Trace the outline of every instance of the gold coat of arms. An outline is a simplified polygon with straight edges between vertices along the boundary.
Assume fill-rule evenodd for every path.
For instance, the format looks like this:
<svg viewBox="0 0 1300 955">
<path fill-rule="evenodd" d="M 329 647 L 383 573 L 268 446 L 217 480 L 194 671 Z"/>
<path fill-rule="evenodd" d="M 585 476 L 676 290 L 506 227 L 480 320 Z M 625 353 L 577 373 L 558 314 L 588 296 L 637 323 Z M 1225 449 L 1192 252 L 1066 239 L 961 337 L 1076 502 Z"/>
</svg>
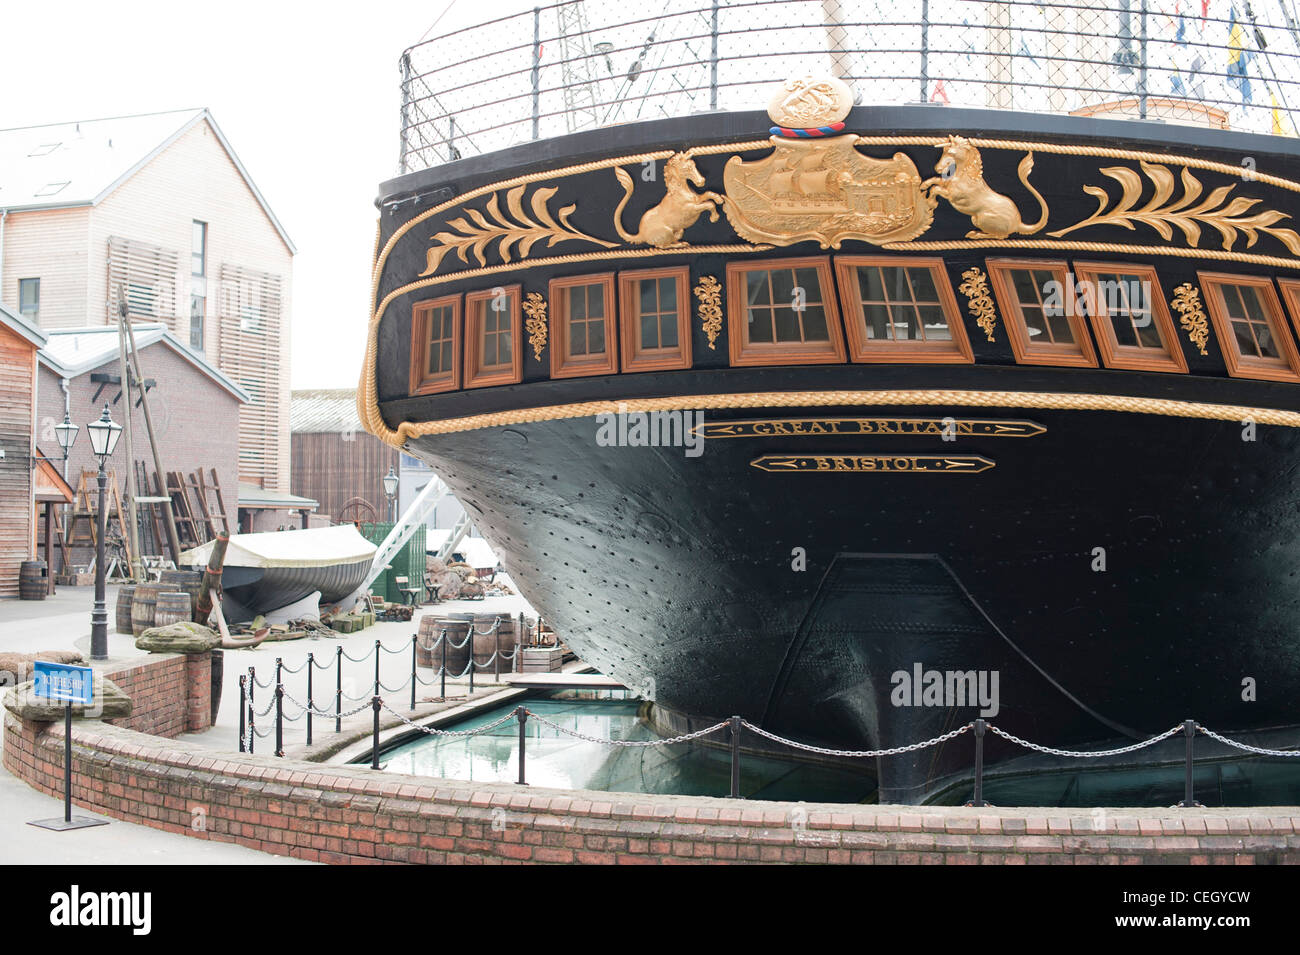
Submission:
<svg viewBox="0 0 1300 955">
<path fill-rule="evenodd" d="M 806 240 L 817 240 L 822 248 L 839 248 L 845 238 L 877 244 L 910 240 L 926 231 L 932 223 L 936 200 L 921 188 L 922 179 L 912 160 L 901 152 L 884 161 L 859 154 L 850 135 L 818 139 L 788 139 L 772 136 L 773 155 L 750 163 L 733 156 L 724 169 L 725 211 L 735 231 L 749 241 L 783 246 Z"/>
</svg>

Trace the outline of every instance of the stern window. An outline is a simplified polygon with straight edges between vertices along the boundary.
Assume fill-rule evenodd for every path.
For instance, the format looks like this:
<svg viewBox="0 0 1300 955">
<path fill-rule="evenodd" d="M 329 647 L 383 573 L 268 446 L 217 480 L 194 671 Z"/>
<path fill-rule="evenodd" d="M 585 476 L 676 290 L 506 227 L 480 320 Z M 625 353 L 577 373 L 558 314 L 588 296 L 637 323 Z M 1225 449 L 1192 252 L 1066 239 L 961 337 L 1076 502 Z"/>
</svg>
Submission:
<svg viewBox="0 0 1300 955">
<path fill-rule="evenodd" d="M 845 311 L 845 322 L 851 359 L 856 362 L 973 362 L 973 356 L 942 261 L 935 259 L 903 260 L 885 257 L 837 257 L 836 270 Z"/>
<path fill-rule="evenodd" d="M 613 320 L 615 299 L 614 273 L 551 280 L 550 284 L 551 334 L 551 378 L 557 378 L 610 374 L 616 371 L 616 339 Z"/>
<path fill-rule="evenodd" d="M 1234 377 L 1284 381 L 1300 381 L 1300 358 L 1282 312 L 1281 304 L 1270 279 L 1263 277 L 1201 272 L 1198 276 L 1229 374 Z"/>
<path fill-rule="evenodd" d="M 986 262 L 998 303 L 1017 362 L 1022 364 L 1096 367 L 1097 360 L 1084 318 L 1084 305 L 1066 263 L 1058 261 L 991 259 Z"/>
<path fill-rule="evenodd" d="M 689 272 L 687 268 L 673 268 L 619 273 L 622 343 L 622 371 L 645 371 L 689 368 L 691 364 L 688 285 Z"/>
<path fill-rule="evenodd" d="M 1115 265 L 1107 263 L 1076 263 L 1076 270 L 1088 302 L 1088 310 L 1104 365 L 1110 368 L 1183 373 L 1187 371 L 1186 361 L 1154 267 Z"/>
<path fill-rule="evenodd" d="M 727 289 L 731 365 L 841 363 L 846 358 L 829 258 L 772 260 L 729 264 L 727 268 Z"/>
<path fill-rule="evenodd" d="M 459 367 L 457 362 L 460 330 L 460 296 L 450 296 L 417 303 L 413 307 L 413 327 L 414 345 L 412 351 L 411 394 L 420 394 L 452 390 L 459 388 Z"/>
<path fill-rule="evenodd" d="M 521 289 L 518 284 L 471 293 L 466 296 L 465 388 L 517 383 L 522 380 L 522 352 L 519 347 Z"/>
</svg>

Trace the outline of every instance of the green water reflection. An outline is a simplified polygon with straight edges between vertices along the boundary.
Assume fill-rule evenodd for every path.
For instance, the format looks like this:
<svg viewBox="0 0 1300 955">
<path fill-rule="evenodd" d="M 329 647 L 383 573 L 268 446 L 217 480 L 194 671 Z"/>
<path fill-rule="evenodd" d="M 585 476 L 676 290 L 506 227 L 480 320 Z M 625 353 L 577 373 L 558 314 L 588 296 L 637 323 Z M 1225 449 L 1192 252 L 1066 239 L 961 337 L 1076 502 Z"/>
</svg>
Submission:
<svg viewBox="0 0 1300 955">
<path fill-rule="evenodd" d="M 651 747 L 611 747 L 575 739 L 531 719 L 526 725 L 526 778 L 530 785 L 615 792 L 726 796 L 730 788 L 730 758 L 727 751 L 691 744 Z M 388 771 L 484 782 L 515 782 L 518 777 L 518 725 L 512 720 L 484 735 L 466 738 L 423 737 L 384 752 L 380 764 Z M 874 799 L 874 781 L 865 765 L 862 773 L 746 754 L 741 764 L 741 792 L 746 798 L 861 803 Z M 632 701 L 529 700 L 527 709 L 573 731 L 599 739 L 646 741 L 658 738 L 637 716 L 638 704 Z M 514 709 L 508 705 L 455 725 L 457 731 L 487 725 Z"/>
</svg>

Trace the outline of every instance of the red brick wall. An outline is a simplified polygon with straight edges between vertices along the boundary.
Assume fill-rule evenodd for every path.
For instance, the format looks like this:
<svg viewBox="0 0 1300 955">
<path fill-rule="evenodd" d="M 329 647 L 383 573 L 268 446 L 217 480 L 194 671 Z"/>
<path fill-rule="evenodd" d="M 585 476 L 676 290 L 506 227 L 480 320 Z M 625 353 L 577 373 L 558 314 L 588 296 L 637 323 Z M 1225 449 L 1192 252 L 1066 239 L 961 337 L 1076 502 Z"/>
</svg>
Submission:
<svg viewBox="0 0 1300 955">
<path fill-rule="evenodd" d="M 330 863 L 593 863 L 648 864 L 729 861 L 804 863 L 1090 864 L 1167 863 L 1300 863 L 1300 816 L 1296 809 L 1220 810 L 1107 810 L 1099 817 L 1084 810 L 971 809 L 809 805 L 702 798 L 573 792 L 406 776 L 264 756 L 217 752 L 194 743 L 170 742 L 99 722 L 74 725 L 74 801 L 113 817 L 195 837 L 235 843 L 277 854 Z M 49 795 L 62 794 L 63 724 L 26 724 L 5 713 L 4 765 L 12 772 Z"/>
<path fill-rule="evenodd" d="M 132 699 L 132 717 L 109 722 L 140 733 L 169 738 L 173 738 L 187 731 L 190 691 L 189 671 L 202 669 L 210 682 L 210 655 L 151 654 L 132 664 L 104 674 Z M 210 688 L 206 683 L 201 691 L 204 704 L 210 709 Z M 189 662 L 192 655 L 196 662 Z"/>
</svg>

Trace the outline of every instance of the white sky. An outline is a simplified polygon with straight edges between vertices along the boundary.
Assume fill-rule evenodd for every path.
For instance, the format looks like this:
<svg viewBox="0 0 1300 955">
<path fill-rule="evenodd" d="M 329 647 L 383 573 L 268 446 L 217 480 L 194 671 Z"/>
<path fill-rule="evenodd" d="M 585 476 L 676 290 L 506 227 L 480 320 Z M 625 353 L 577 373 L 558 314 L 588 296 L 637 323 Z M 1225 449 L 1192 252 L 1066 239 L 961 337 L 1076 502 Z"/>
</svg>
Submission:
<svg viewBox="0 0 1300 955">
<path fill-rule="evenodd" d="M 360 371 L 376 213 L 373 203 L 380 182 L 395 175 L 399 140 L 399 54 L 421 38 L 448 5 L 448 0 L 327 0 L 310 3 L 299 0 L 235 0 L 198 4 L 145 0 L 32 2 L 0 0 L 0 128 L 207 106 L 298 248 L 293 274 L 292 387 L 355 387 Z M 455 0 L 433 35 L 533 6 L 525 0 Z"/>
</svg>

